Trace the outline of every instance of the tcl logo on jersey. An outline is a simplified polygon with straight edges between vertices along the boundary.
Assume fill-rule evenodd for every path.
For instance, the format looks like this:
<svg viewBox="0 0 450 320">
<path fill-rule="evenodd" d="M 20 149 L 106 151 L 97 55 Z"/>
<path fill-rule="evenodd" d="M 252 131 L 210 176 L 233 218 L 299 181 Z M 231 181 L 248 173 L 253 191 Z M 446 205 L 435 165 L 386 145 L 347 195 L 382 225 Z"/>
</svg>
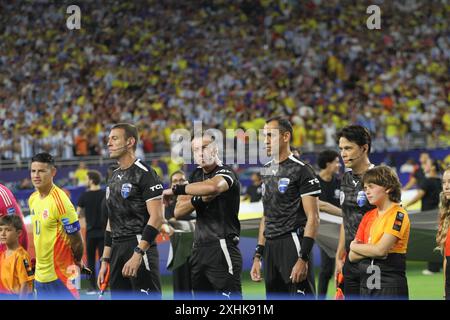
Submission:
<svg viewBox="0 0 450 320">
<path fill-rule="evenodd" d="M 150 187 L 150 190 L 153 191 L 163 189 L 163 188 L 162 184 L 160 184 Z"/>
<path fill-rule="evenodd" d="M 316 184 L 315 183 L 319 184 L 320 183 L 318 179 L 316 178 L 312 179 L 307 181 L 312 185 Z"/>
<path fill-rule="evenodd" d="M 230 171 L 225 169 L 220 169 L 222 170 L 217 171 L 217 173 L 232 173 Z"/>
</svg>

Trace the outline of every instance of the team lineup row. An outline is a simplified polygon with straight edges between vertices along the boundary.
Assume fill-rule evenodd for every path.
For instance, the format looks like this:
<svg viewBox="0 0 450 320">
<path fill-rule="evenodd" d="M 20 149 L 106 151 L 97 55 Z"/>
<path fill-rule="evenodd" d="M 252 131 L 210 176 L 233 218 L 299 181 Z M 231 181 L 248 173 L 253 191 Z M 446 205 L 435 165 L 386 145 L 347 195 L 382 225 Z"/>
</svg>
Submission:
<svg viewBox="0 0 450 320">
<path fill-rule="evenodd" d="M 387 166 L 374 166 L 369 159 L 371 140 L 369 132 L 364 127 L 353 125 L 344 128 L 336 135 L 341 157 L 347 170 L 340 182 L 340 198 L 338 203 L 323 197 L 328 183 L 333 181 L 333 171 L 339 161 L 337 153 L 332 154 L 321 169 L 330 168 L 330 182 L 317 177 L 312 168 L 291 152 L 292 125 L 285 118 L 277 117 L 267 120 L 264 129 L 264 141 L 268 155 L 273 158 L 262 170 L 262 198 L 264 213 L 260 223 L 257 243 L 250 273 L 253 281 L 264 281 L 268 300 L 283 295 L 295 298 L 314 298 L 315 294 L 311 270 L 310 256 L 319 227 L 319 210 L 342 213 L 343 221 L 336 257 L 336 272 L 343 275 L 343 294 L 346 299 L 372 298 L 377 299 L 407 299 L 406 256 L 410 227 L 408 213 L 400 203 L 401 185 L 395 172 Z M 242 269 L 242 256 L 239 248 L 240 224 L 238 217 L 240 198 L 240 185 L 237 173 L 219 159 L 214 134 L 208 132 L 192 139 L 192 150 L 197 167 L 187 180 L 181 171 L 169 189 L 164 190 L 160 179 L 154 170 L 134 156 L 139 135 L 133 124 L 119 123 L 111 129 L 108 140 L 109 157 L 117 160 L 118 168 L 113 171 L 108 181 L 104 200 L 108 217 L 97 284 L 103 291 L 109 283 L 112 299 L 119 299 L 127 295 L 144 295 L 154 299 L 161 299 L 161 289 L 158 252 L 155 240 L 164 222 L 163 203 L 172 210 L 175 219 L 185 219 L 195 212 L 196 222 L 192 251 L 189 260 L 189 276 L 194 297 L 201 298 L 204 294 L 221 298 L 242 299 L 241 277 Z M 23 230 L 23 221 L 13 213 L 21 210 L 11 202 L 13 195 L 4 187 L 1 193 L 6 213 L 0 220 L 0 239 L 3 245 L 0 260 L 0 288 L 3 293 L 16 294 L 25 297 L 34 289 L 37 298 L 76 298 L 80 296 L 72 281 L 74 265 L 86 270 L 82 262 L 83 244 L 77 212 L 67 195 L 53 183 L 56 170 L 53 157 L 46 152 L 33 156 L 31 163 L 31 179 L 36 190 L 29 199 L 36 259 L 34 275 L 26 248 L 26 234 Z M 450 240 L 448 235 L 450 191 L 450 170 L 446 169 L 443 178 L 441 221 L 437 239 L 444 256 L 444 270 L 447 275 L 446 261 L 450 255 Z M 449 297 L 449 275 L 445 285 L 447 300 Z"/>
</svg>

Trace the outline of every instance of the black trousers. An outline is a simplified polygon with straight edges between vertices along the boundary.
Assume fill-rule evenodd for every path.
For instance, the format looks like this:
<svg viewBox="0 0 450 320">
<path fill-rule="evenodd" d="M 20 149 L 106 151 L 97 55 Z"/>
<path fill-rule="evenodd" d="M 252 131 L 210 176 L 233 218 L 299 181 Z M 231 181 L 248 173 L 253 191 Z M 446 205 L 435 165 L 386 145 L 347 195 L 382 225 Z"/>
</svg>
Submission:
<svg viewBox="0 0 450 320">
<path fill-rule="evenodd" d="M 315 292 L 313 271 L 312 258 L 308 264 L 308 273 L 307 277 L 304 281 L 295 284 L 291 281 L 290 277 L 293 267 L 298 260 L 298 254 L 300 250 L 301 239 L 295 232 L 275 239 L 266 239 L 263 261 L 266 292 L 267 299 L 283 299 L 287 296 L 299 299 L 303 298 L 310 299 L 315 299 Z"/>
<path fill-rule="evenodd" d="M 348 258 L 345 261 L 343 268 L 344 284 L 344 292 L 345 299 L 359 299 L 361 294 L 360 291 L 360 275 L 359 264 L 350 262 Z"/>
<path fill-rule="evenodd" d="M 430 262 L 427 263 L 427 268 L 429 271 L 437 273 L 440 272 L 440 271 L 442 267 L 442 263 Z"/>
<path fill-rule="evenodd" d="M 140 266 L 137 273 L 137 277 L 133 278 L 126 278 L 122 276 L 122 270 L 124 265 L 132 256 L 134 252 L 134 248 L 138 245 L 139 241 L 137 236 L 123 239 L 113 239 L 110 266 L 110 282 L 111 294 L 113 299 L 126 299 L 130 298 L 137 299 L 161 299 L 161 287 L 159 267 L 159 256 L 156 243 L 152 243 L 150 247 L 144 255 Z"/>
<path fill-rule="evenodd" d="M 186 263 L 173 270 L 173 281 L 174 299 L 181 300 L 192 299 L 192 292 L 191 269 L 190 265 L 187 261 Z"/>
<path fill-rule="evenodd" d="M 194 244 L 191 256 L 189 261 L 191 268 L 191 277 L 194 296 L 196 299 L 207 298 L 214 294 L 216 298 L 227 299 L 242 299 L 241 277 L 242 267 L 242 258 L 241 253 L 237 245 L 223 239 L 216 242 L 205 244 Z"/>
<path fill-rule="evenodd" d="M 104 246 L 104 237 L 92 237 L 87 234 L 86 239 L 86 244 L 87 258 L 88 268 L 93 272 L 89 279 L 91 290 L 96 290 L 97 285 L 96 284 L 97 277 L 96 272 L 96 252 L 98 251 L 99 257 L 102 257 Z"/>
<path fill-rule="evenodd" d="M 325 251 L 321 248 L 320 247 L 321 262 L 321 266 L 318 283 L 318 298 L 321 299 L 326 299 L 327 291 L 329 282 L 332 277 L 333 277 L 335 265 L 335 258 L 330 258 Z"/>
</svg>

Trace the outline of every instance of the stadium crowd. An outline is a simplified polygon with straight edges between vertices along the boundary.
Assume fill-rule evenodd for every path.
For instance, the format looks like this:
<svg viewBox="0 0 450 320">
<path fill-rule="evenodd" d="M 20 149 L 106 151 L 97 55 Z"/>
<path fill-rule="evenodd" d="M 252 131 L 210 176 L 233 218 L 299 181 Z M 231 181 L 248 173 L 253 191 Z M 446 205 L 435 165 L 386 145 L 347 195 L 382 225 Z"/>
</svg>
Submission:
<svg viewBox="0 0 450 320">
<path fill-rule="evenodd" d="M 361 124 L 369 129 L 374 138 L 373 149 L 392 151 L 410 147 L 415 138 L 430 148 L 450 145 L 450 83 L 449 78 L 450 44 L 448 34 L 450 5 L 440 1 L 413 1 L 414 6 L 406 8 L 395 2 L 377 1 L 382 9 L 382 30 L 367 30 L 366 4 L 356 1 L 292 1 L 286 0 L 232 1 L 111 1 L 100 6 L 93 2 L 83 2 L 80 6 L 82 14 L 80 30 L 67 30 L 66 25 L 68 3 L 26 2 L 1 4 L 0 63 L 0 152 L 2 159 L 26 159 L 38 152 L 47 151 L 64 159 L 79 156 L 106 154 L 106 133 L 112 123 L 128 121 L 136 124 L 142 134 L 138 152 L 144 153 L 168 151 L 172 129 L 190 128 L 194 119 L 218 128 L 262 129 L 265 118 L 281 113 L 289 115 L 294 127 L 294 146 L 306 151 L 319 147 L 335 147 L 334 133 L 349 123 Z"/>
</svg>

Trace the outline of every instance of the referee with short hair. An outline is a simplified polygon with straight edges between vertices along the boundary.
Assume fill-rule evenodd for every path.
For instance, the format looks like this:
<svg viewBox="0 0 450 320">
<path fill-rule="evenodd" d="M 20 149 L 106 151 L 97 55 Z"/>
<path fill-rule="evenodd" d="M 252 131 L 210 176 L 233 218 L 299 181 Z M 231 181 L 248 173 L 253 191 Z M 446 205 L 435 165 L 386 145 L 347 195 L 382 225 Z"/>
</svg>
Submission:
<svg viewBox="0 0 450 320">
<path fill-rule="evenodd" d="M 341 227 L 339 242 L 336 254 L 336 274 L 342 272 L 344 279 L 344 295 L 346 299 L 358 299 L 360 296 L 360 274 L 358 263 L 353 263 L 344 257 L 350 252 L 350 245 L 356 235 L 360 223 L 364 214 L 376 207 L 369 203 L 365 194 L 362 183 L 362 178 L 365 172 L 375 166 L 370 161 L 368 156 L 371 148 L 371 139 L 369 131 L 365 128 L 359 125 L 350 125 L 342 129 L 337 135 L 337 140 L 339 147 L 341 156 L 346 169 L 341 181 L 341 185 L 340 202 L 342 210 L 343 220 Z"/>
<path fill-rule="evenodd" d="M 161 298 L 161 290 L 159 270 L 159 257 L 156 245 L 155 239 L 159 232 L 163 219 L 162 191 L 163 187 L 159 178 L 154 170 L 137 159 L 135 153 L 138 137 L 137 129 L 131 124 L 121 123 L 113 126 L 109 135 L 108 146 L 110 157 L 118 160 L 119 168 L 113 172 L 106 190 L 106 202 L 109 214 L 108 222 L 105 234 L 105 247 L 103 253 L 101 268 L 99 272 L 98 283 L 99 287 L 104 282 L 108 262 L 110 265 L 110 284 L 112 298 L 120 298 L 131 294 L 135 297 L 139 296 L 147 298 Z"/>
<path fill-rule="evenodd" d="M 240 233 L 240 223 L 238 217 L 240 202 L 240 185 L 237 174 L 228 166 L 223 164 L 218 157 L 218 147 L 212 132 L 207 131 L 202 137 L 194 137 L 191 143 L 195 161 L 198 165 L 197 169 L 192 173 L 189 179 L 189 184 L 183 185 L 173 185 L 172 189 L 164 190 L 164 196 L 178 195 L 174 214 L 177 219 L 195 210 L 197 216 L 193 248 L 190 260 L 192 285 L 195 298 L 201 298 L 205 294 L 209 296 L 213 293 L 217 298 L 228 299 L 242 299 L 241 281 L 242 257 L 238 246 Z"/>
<path fill-rule="evenodd" d="M 263 197 L 264 215 L 261 219 L 258 240 L 251 273 L 252 281 L 261 281 L 261 259 L 264 263 L 266 292 L 267 298 L 281 298 L 286 295 L 297 298 L 314 298 L 314 280 L 308 271 L 311 267 L 310 255 L 319 226 L 319 210 L 318 197 L 321 191 L 319 182 L 312 168 L 298 159 L 294 157 L 290 149 L 290 141 L 292 137 L 292 127 L 288 120 L 278 117 L 267 120 L 264 130 L 266 147 L 269 156 L 273 156 L 273 160 L 266 164 L 262 175 L 263 179 Z"/>
</svg>

